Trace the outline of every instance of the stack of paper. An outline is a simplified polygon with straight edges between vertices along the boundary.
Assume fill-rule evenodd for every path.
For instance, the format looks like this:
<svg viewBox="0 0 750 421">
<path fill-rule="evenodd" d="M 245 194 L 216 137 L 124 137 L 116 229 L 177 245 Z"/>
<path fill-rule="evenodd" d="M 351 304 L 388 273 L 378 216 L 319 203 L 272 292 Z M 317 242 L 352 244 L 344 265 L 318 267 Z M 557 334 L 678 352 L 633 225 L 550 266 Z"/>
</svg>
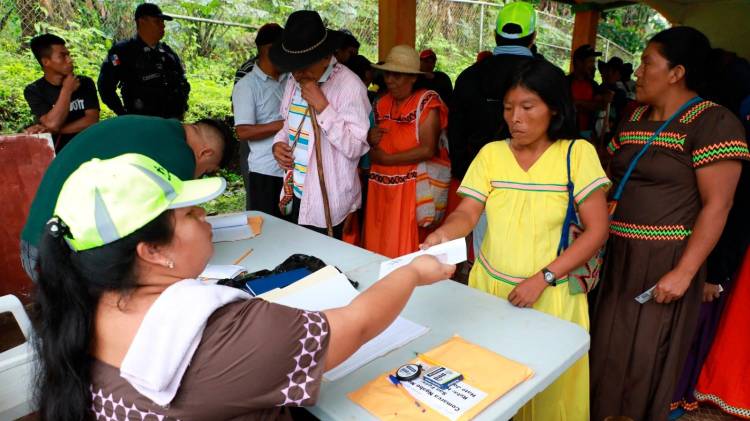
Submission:
<svg viewBox="0 0 750 421">
<path fill-rule="evenodd" d="M 240 214 L 219 215 L 209 217 L 205 219 L 212 225 L 213 236 L 212 241 L 217 242 L 235 241 L 252 238 L 261 232 L 258 226 L 257 233 L 252 229 L 246 214 L 238 213 Z"/>
<path fill-rule="evenodd" d="M 359 294 L 344 275 L 338 272 L 335 268 L 328 266 L 285 288 L 274 290 L 260 296 L 268 301 L 306 310 L 317 311 L 346 306 Z M 331 381 L 337 380 L 381 356 L 410 342 L 426 333 L 429 329 L 399 316 L 390 326 L 379 335 L 365 344 L 355 353 L 340 365 L 323 374 L 325 379 Z"/>
</svg>

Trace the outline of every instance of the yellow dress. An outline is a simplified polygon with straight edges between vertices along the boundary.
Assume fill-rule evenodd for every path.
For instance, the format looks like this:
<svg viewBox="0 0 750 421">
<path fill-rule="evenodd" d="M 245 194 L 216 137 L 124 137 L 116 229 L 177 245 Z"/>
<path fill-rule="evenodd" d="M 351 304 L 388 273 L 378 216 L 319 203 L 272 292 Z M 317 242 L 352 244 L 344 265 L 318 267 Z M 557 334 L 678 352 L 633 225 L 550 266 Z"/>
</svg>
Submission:
<svg viewBox="0 0 750 421">
<path fill-rule="evenodd" d="M 521 168 L 511 150 L 508 141 L 496 141 L 485 146 L 475 157 L 457 193 L 485 204 L 488 227 L 478 256 L 469 277 L 469 286 L 506 299 L 516 284 L 533 275 L 555 260 L 567 206 L 567 153 L 571 140 L 560 140 L 553 143 L 526 172 Z M 544 391 L 538 394 L 515 415 L 513 420 L 562 421 L 584 421 L 589 419 L 589 377 L 588 356 L 584 356 Z M 571 154 L 571 173 L 576 201 L 579 205 L 596 189 L 610 187 L 593 145 L 583 140 L 577 140 Z M 557 286 L 546 288 L 533 307 L 538 310 L 589 329 L 587 300 L 584 294 L 570 295 L 567 279 L 561 279 Z"/>
</svg>

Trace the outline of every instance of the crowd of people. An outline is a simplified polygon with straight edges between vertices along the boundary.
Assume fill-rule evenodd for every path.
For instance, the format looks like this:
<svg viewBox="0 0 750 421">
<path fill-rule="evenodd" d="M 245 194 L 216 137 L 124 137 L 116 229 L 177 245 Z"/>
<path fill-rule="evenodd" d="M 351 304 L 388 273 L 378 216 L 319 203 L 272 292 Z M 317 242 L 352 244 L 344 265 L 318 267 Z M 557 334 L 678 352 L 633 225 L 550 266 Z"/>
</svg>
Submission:
<svg viewBox="0 0 750 421">
<path fill-rule="evenodd" d="M 136 8 L 137 36 L 111 47 L 97 82 L 76 75 L 64 40 L 48 33 L 32 39 L 31 48 L 45 74 L 23 92 L 38 122 L 27 131 L 53 133 L 57 152 L 37 192 L 21 240 L 23 267 L 37 283 L 40 312 L 40 412 L 47 419 L 81 419 L 119 410 L 178 419 L 262 419 L 294 416 L 289 408 L 315 404 L 323 372 L 337 365 L 390 324 L 405 305 L 413 289 L 449 277 L 456 268 L 425 256 L 385 277 L 344 308 L 312 313 L 268 303 L 227 287 L 197 290 L 195 280 L 211 256 L 210 228 L 199 205 L 222 193 L 220 178 L 202 178 L 233 160 L 231 142 L 239 141 L 247 210 L 261 211 L 392 258 L 465 236 L 472 263 L 468 286 L 579 325 L 591 333 L 591 351 L 519 410 L 513 420 L 602 420 L 611 415 L 646 421 L 672 419 L 706 401 L 733 415 L 750 417 L 750 393 L 742 385 L 749 372 L 750 343 L 744 334 L 750 277 L 747 132 L 750 127 L 750 63 L 731 53 L 713 48 L 705 35 L 689 26 L 663 30 L 648 41 L 637 70 L 616 57 L 596 62 L 602 54 L 586 44 L 573 51 L 570 75 L 536 53 L 536 12 L 529 2 L 506 3 L 497 18 L 494 51 L 484 53 L 454 81 L 436 69 L 437 53 L 399 44 L 381 62 L 373 63 L 358 52 L 360 44 L 350 32 L 327 29 L 317 11 L 294 11 L 283 26 L 269 22 L 256 32 L 257 55 L 238 68 L 232 98 L 236 136 L 215 119 L 182 124 L 190 88 L 178 55 L 163 43 L 165 14 L 149 2 Z M 154 338 L 172 337 L 176 329 L 192 337 L 164 350 Z M 153 316 L 180 312 L 187 299 L 199 302 L 188 319 Z M 100 122 L 97 88 L 104 102 L 118 117 Z M 650 302 L 634 300 L 649 291 Z"/>
</svg>

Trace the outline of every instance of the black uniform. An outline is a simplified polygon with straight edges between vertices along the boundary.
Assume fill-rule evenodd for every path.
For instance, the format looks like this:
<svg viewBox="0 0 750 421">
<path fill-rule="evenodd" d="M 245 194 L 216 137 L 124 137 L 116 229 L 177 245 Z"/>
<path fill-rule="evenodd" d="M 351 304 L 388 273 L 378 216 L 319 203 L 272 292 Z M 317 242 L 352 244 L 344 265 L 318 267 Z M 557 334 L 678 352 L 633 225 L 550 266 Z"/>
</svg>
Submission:
<svg viewBox="0 0 750 421">
<path fill-rule="evenodd" d="M 105 61 L 102 65 L 98 81 L 99 92 L 103 102 L 118 115 L 129 114 L 137 114 L 182 119 L 187 108 L 190 86 L 185 76 L 183 65 L 175 52 L 165 44 L 160 42 L 152 49 L 137 36 L 118 43 L 111 48 Z M 119 85 L 122 102 L 115 91 Z"/>
</svg>

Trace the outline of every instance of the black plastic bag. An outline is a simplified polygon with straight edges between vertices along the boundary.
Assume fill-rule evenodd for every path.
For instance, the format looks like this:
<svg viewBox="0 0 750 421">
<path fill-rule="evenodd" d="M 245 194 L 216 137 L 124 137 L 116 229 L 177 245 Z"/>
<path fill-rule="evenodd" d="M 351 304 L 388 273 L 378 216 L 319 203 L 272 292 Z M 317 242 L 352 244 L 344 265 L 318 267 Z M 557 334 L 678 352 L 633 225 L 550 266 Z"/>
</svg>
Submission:
<svg viewBox="0 0 750 421">
<path fill-rule="evenodd" d="M 283 273 L 298 269 L 304 268 L 313 273 L 327 266 L 327 264 L 318 258 L 313 256 L 302 254 L 294 254 L 287 259 L 272 270 L 265 269 L 248 274 L 243 274 L 231 279 L 223 279 L 218 282 L 219 285 L 224 285 L 244 290 L 246 282 L 272 275 Z M 359 283 L 349 280 L 352 285 L 357 288 Z"/>
</svg>

